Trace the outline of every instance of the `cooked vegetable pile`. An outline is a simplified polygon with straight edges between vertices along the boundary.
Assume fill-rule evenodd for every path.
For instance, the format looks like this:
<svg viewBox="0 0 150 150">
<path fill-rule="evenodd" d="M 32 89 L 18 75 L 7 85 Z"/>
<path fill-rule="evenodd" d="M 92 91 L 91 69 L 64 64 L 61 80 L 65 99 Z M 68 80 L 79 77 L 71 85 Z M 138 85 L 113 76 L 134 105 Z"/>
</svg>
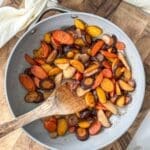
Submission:
<svg viewBox="0 0 150 150">
<path fill-rule="evenodd" d="M 123 107 L 131 102 L 131 97 L 130 92 L 134 91 L 135 87 L 135 82 L 132 78 L 132 74 L 131 69 L 125 55 L 125 51 L 126 47 L 123 41 L 119 41 L 115 35 L 104 34 L 102 29 L 98 26 L 86 24 L 84 21 L 76 18 L 74 21 L 74 25 L 63 29 L 56 29 L 45 34 L 40 47 L 33 51 L 33 57 L 25 53 L 25 59 L 29 64 L 30 66 L 24 70 L 24 72 L 19 75 L 19 79 L 24 88 L 28 91 L 25 97 L 25 101 L 29 103 L 38 103 L 44 101 L 51 94 L 55 87 L 60 85 L 65 80 L 69 80 L 71 91 L 75 91 L 78 97 L 83 97 L 88 107 L 87 109 L 72 115 L 64 116 L 53 116 L 44 119 L 44 127 L 49 131 L 52 138 L 65 135 L 68 131 L 71 133 L 75 133 L 79 140 L 83 141 L 89 138 L 89 135 L 95 135 L 99 133 L 102 127 L 110 127 L 111 125 L 109 118 L 112 114 L 116 115 L 118 112 L 118 107 Z"/>
</svg>

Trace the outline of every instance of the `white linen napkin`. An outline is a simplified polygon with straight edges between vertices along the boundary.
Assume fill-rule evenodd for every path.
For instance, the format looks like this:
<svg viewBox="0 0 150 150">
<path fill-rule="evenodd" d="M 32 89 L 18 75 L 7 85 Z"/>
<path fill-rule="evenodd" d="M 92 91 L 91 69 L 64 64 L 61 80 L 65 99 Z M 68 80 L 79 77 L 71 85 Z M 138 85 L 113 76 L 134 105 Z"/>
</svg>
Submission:
<svg viewBox="0 0 150 150">
<path fill-rule="evenodd" d="M 8 7 L 8 6 L 0 8 L 0 48 L 14 36 L 15 34 L 24 29 L 37 17 L 44 8 L 46 5 L 48 0 L 25 0 L 25 7 L 20 9 L 17 9 L 12 7 Z"/>
</svg>

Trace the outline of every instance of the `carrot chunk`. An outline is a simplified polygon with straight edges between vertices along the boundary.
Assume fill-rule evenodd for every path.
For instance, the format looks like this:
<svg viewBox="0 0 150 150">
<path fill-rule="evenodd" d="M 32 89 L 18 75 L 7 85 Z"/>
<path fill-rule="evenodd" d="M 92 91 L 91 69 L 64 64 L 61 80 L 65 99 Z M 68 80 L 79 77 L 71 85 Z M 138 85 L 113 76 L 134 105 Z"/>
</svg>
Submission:
<svg viewBox="0 0 150 150">
<path fill-rule="evenodd" d="M 35 84 L 38 89 L 39 87 L 40 79 L 39 79 L 36 77 L 33 78 Z"/>
<path fill-rule="evenodd" d="M 115 47 L 119 50 L 124 50 L 125 48 L 125 44 L 122 42 L 118 41 L 115 46 L 117 46 Z"/>
<path fill-rule="evenodd" d="M 103 71 L 102 72 L 104 77 L 108 78 L 112 78 L 112 73 L 111 69 L 103 69 Z"/>
<path fill-rule="evenodd" d="M 93 89 L 97 88 L 101 83 L 103 79 L 103 75 L 101 71 L 97 76 L 94 82 L 94 84 L 92 88 Z"/>
<path fill-rule="evenodd" d="M 40 66 L 34 65 L 33 67 L 32 65 L 31 71 L 34 76 L 40 79 L 44 79 L 48 77 L 48 75 L 46 73 Z"/>
<path fill-rule="evenodd" d="M 110 69 L 111 68 L 111 64 L 107 61 L 103 61 L 102 64 L 105 68 Z"/>
<path fill-rule="evenodd" d="M 89 129 L 89 134 L 92 135 L 96 135 L 101 129 L 101 123 L 98 121 L 96 121 L 92 123 L 90 128 Z"/>
<path fill-rule="evenodd" d="M 106 57 L 112 58 L 116 58 L 119 57 L 115 54 L 107 51 L 102 51 L 102 54 Z"/>
<path fill-rule="evenodd" d="M 95 56 L 102 47 L 104 45 L 104 41 L 100 40 L 96 42 L 93 46 L 91 50 L 91 55 L 94 56 Z"/>
<path fill-rule="evenodd" d="M 80 81 L 81 79 L 82 81 L 83 75 L 83 74 L 79 72 L 76 72 L 75 75 L 75 79 Z"/>
<path fill-rule="evenodd" d="M 47 44 L 45 43 L 47 42 L 42 41 L 41 44 L 41 48 L 42 46 L 41 51 L 41 57 L 43 58 L 47 58 L 51 50 L 50 46 Z"/>
<path fill-rule="evenodd" d="M 68 33 L 64 31 L 60 30 L 55 30 L 52 34 L 52 36 L 54 39 L 55 40 L 61 44 L 64 44 L 69 45 L 73 44 L 74 40 L 72 36 Z"/>
<path fill-rule="evenodd" d="M 25 54 L 24 57 L 27 62 L 31 65 L 36 65 L 37 64 L 32 57 L 27 54 Z"/>
<path fill-rule="evenodd" d="M 35 86 L 34 82 L 33 81 L 30 76 L 29 76 L 26 74 L 20 74 L 19 77 L 19 79 L 24 88 L 28 90 L 29 91 L 34 91 L 36 89 Z"/>
</svg>

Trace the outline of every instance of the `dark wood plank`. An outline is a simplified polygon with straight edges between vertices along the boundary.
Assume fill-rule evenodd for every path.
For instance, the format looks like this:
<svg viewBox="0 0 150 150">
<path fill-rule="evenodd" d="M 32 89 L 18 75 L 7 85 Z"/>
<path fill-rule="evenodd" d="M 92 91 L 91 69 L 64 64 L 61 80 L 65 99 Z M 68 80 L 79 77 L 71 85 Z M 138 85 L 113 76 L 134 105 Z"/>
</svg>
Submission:
<svg viewBox="0 0 150 150">
<path fill-rule="evenodd" d="M 89 0 L 70 0 L 68 1 L 64 0 L 60 0 L 60 4 L 66 7 L 72 8 L 72 9 L 86 12 L 93 13 L 94 13 L 103 17 L 107 17 L 116 9 L 119 4 L 120 4 L 121 0 L 91 0 L 93 1 Z"/>
<path fill-rule="evenodd" d="M 128 4 L 124 2 L 122 2 L 116 10 L 110 17 L 109 19 L 125 31 L 131 39 L 135 42 L 141 37 L 141 35 L 145 29 L 149 22 L 148 20 L 149 18 L 150 17 L 143 12 L 139 10 L 135 7 Z"/>
<path fill-rule="evenodd" d="M 112 15 L 114 11 L 115 11 L 118 6 L 119 8 L 119 4 L 120 4 L 122 0 L 105 0 L 105 2 L 99 6 L 98 11 L 95 13 L 98 15 L 106 18 Z"/>
</svg>

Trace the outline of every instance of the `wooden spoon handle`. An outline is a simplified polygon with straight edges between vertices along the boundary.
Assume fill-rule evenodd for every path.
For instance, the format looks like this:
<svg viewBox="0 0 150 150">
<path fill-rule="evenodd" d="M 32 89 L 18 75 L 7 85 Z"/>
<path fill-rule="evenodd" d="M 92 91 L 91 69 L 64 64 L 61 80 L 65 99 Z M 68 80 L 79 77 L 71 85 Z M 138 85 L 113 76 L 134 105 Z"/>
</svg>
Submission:
<svg viewBox="0 0 150 150">
<path fill-rule="evenodd" d="M 30 111 L 32 112 L 29 112 L 16 118 L 13 120 L 0 125 L 0 138 L 17 129 L 37 119 L 38 119 L 38 115 L 35 114 L 34 111 Z"/>
<path fill-rule="evenodd" d="M 46 103 L 48 102 L 43 102 L 43 104 L 42 104 L 36 108 L 31 111 L 24 114 L 18 117 L 13 120 L 0 125 L 0 138 L 17 129 L 34 121 L 35 120 L 39 119 L 48 115 L 50 115 L 48 116 L 55 114 L 55 108 L 52 102 Z M 48 114 L 47 113 L 48 111 Z"/>
</svg>

